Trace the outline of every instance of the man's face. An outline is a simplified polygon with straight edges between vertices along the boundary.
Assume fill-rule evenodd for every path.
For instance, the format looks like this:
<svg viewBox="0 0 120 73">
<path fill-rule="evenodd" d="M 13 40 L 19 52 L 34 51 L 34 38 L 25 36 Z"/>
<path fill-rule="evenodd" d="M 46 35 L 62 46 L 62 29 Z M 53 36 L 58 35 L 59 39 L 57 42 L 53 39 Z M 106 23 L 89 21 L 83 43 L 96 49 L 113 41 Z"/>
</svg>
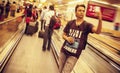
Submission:
<svg viewBox="0 0 120 73">
<path fill-rule="evenodd" d="M 84 7 L 78 7 L 76 12 L 75 13 L 77 18 L 83 18 L 84 17 L 85 9 Z"/>
</svg>

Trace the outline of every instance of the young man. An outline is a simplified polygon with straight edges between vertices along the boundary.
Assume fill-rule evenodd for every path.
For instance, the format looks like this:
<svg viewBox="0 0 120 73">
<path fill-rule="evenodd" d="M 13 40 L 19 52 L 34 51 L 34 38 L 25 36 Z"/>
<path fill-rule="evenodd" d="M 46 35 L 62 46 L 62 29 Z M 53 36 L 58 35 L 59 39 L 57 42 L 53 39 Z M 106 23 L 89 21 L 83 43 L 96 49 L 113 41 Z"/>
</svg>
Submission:
<svg viewBox="0 0 120 73">
<path fill-rule="evenodd" d="M 76 19 L 74 20 L 69 21 L 64 29 L 63 38 L 65 41 L 63 45 L 60 53 L 59 62 L 59 69 L 60 73 L 72 73 L 70 72 L 74 69 L 73 68 L 75 65 L 83 49 L 85 49 L 86 44 L 87 40 L 87 37 L 89 33 L 95 33 L 99 34 L 101 32 L 102 26 L 102 19 L 101 12 L 96 12 L 95 14 L 97 18 L 98 16 L 99 21 L 98 22 L 98 26 L 96 27 L 92 25 L 92 24 L 85 21 L 84 18 L 85 9 L 85 5 L 81 4 L 83 5 L 78 5 L 75 7 L 75 11 Z"/>
<path fill-rule="evenodd" d="M 46 6 L 45 5 L 41 13 L 41 18 L 40 16 L 41 20 L 40 18 L 41 24 L 41 30 L 45 30 L 45 26 L 46 20 L 43 19 L 45 14 L 45 12 L 46 14 L 48 10 Z"/>
<path fill-rule="evenodd" d="M 53 26 L 50 26 L 56 22 L 53 22 L 53 20 L 51 20 L 51 17 L 55 15 L 54 9 L 54 5 L 50 5 L 49 8 L 48 12 L 46 13 L 43 19 L 47 20 L 46 21 L 45 26 L 45 31 L 44 35 L 43 40 L 42 50 L 45 51 L 47 49 L 49 52 L 50 50 L 51 38 L 53 31 Z"/>
<path fill-rule="evenodd" d="M 2 1 L 2 3 L 0 3 L 0 21 L 3 21 L 4 20 L 4 16 L 5 12 L 4 14 L 5 6 L 5 1 Z"/>
<path fill-rule="evenodd" d="M 15 0 L 10 6 L 10 16 L 15 17 L 17 6 Z"/>
</svg>

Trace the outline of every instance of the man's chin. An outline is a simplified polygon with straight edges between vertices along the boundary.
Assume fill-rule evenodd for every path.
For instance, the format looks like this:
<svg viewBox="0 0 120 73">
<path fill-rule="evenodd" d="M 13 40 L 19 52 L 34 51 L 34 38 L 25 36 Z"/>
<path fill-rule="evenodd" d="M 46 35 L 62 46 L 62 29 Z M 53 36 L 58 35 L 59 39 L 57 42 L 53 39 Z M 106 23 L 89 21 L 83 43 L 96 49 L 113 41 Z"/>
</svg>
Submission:
<svg viewBox="0 0 120 73">
<path fill-rule="evenodd" d="M 82 19 L 83 17 L 84 16 L 80 16 L 78 17 Z"/>
</svg>

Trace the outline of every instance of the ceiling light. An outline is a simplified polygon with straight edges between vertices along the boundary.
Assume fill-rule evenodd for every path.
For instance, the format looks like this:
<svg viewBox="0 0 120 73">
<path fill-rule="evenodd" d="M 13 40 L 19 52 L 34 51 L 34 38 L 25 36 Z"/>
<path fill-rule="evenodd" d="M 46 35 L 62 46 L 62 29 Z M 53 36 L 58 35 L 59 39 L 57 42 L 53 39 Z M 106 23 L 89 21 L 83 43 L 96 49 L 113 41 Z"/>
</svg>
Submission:
<svg viewBox="0 0 120 73">
<path fill-rule="evenodd" d="M 47 1 L 45 0 L 40 0 L 41 3 L 45 3 Z"/>
</svg>

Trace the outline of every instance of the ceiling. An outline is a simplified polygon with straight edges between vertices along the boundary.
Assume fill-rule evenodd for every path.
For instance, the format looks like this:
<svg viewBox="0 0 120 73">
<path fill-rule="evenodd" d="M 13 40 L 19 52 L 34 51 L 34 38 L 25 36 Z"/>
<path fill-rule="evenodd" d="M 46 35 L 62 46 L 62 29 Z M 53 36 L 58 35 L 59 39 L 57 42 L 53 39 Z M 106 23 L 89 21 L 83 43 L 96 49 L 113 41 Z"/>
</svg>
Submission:
<svg viewBox="0 0 120 73">
<path fill-rule="evenodd" d="M 66 3 L 73 1 L 77 1 L 75 0 L 47 0 L 47 1 L 52 3 L 55 4 L 68 4 Z"/>
<path fill-rule="evenodd" d="M 103 1 L 107 2 L 111 4 L 120 4 L 120 0 L 100 0 L 98 1 Z"/>
<path fill-rule="evenodd" d="M 74 5 L 75 5 L 81 1 L 83 2 L 86 2 L 87 0 L 46 0 L 48 3 L 51 2 L 52 4 L 55 4 L 56 8 L 59 8 L 60 10 L 66 10 L 68 8 L 69 5 L 70 7 L 74 7 Z M 99 2 L 106 2 L 109 3 L 110 5 L 117 5 L 117 8 L 119 7 L 120 8 L 120 0 L 90 0 L 90 1 L 99 1 Z M 73 2 L 71 5 L 68 3 Z M 76 1 L 76 4 L 74 3 Z M 88 0 L 89 1 L 89 0 Z"/>
<path fill-rule="evenodd" d="M 86 0 L 47 0 L 47 2 L 51 2 L 53 4 L 57 5 L 59 9 L 67 10 L 65 9 L 69 6 L 71 5 L 67 3 L 71 2 L 75 2 L 76 1 L 76 3 L 77 3 L 81 1 L 83 2 L 88 1 Z M 115 4 L 115 7 L 120 8 L 120 0 L 88 0 L 89 1 L 93 1 L 106 2 L 110 4 L 108 5 L 113 5 L 114 6 Z M 73 5 L 70 7 L 72 7 L 77 4 L 74 3 L 70 4 Z M 59 6 L 60 6 L 60 7 L 59 8 Z"/>
<path fill-rule="evenodd" d="M 86 1 L 84 0 L 46 0 L 54 4 L 67 4 L 68 2 L 77 1 Z M 120 0 L 94 0 L 95 1 L 107 2 L 111 4 L 115 4 L 120 5 Z M 92 0 L 90 0 L 92 1 L 94 1 Z"/>
</svg>

